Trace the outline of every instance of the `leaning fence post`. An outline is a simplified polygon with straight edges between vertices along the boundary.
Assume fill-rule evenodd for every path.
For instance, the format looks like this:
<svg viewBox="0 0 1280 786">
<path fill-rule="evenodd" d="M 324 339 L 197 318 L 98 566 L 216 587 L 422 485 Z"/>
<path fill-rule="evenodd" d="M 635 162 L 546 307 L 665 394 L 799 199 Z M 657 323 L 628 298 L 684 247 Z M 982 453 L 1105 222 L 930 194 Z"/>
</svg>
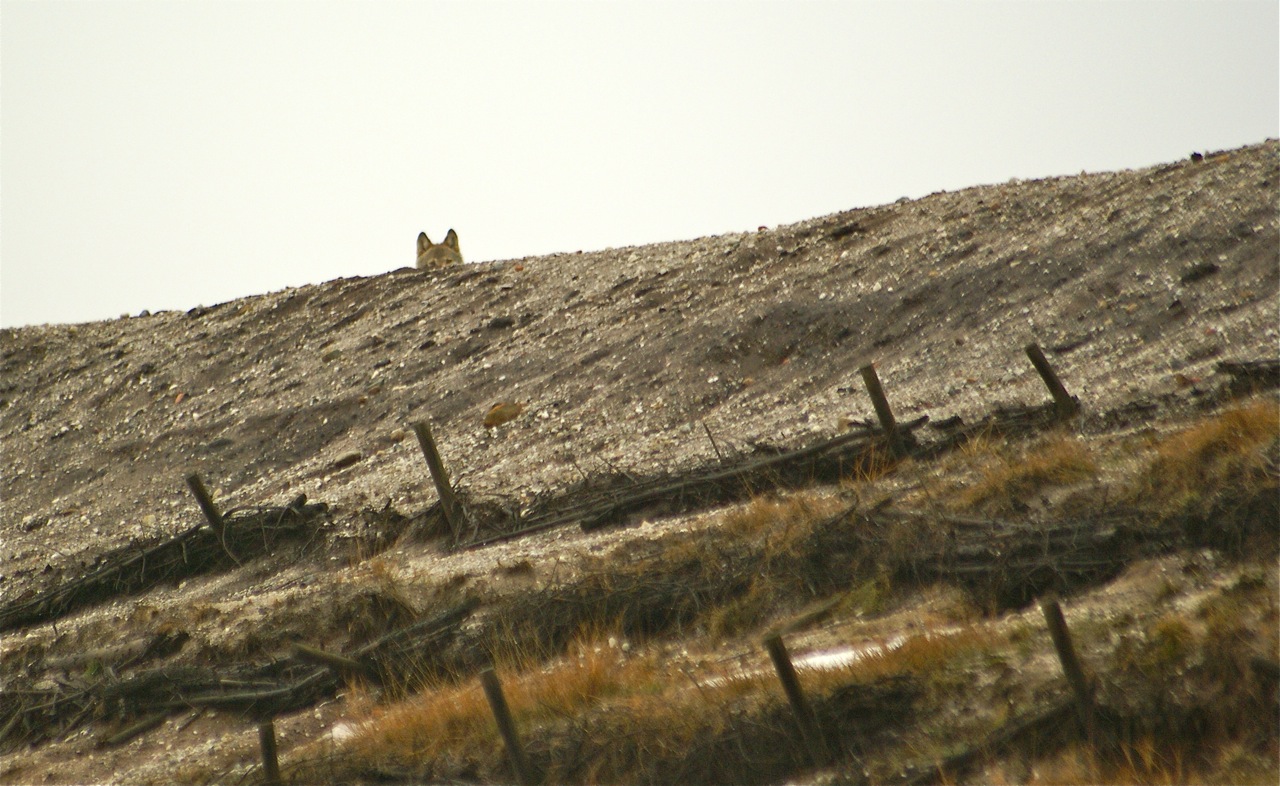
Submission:
<svg viewBox="0 0 1280 786">
<path fill-rule="evenodd" d="M 525 756 L 499 680 L 493 668 L 489 666 L 480 672 L 482 685 L 496 722 L 500 734 L 504 741 L 510 762 L 522 786 L 533 786 L 537 782 Z"/>
<path fill-rule="evenodd" d="M 828 753 L 813 711 L 802 691 L 796 672 L 780 635 L 768 637 L 764 642 L 797 721 L 803 739 L 814 765 L 819 767 L 827 761 Z"/>
<path fill-rule="evenodd" d="M 412 427 L 417 437 L 438 494 L 445 519 L 454 538 L 458 538 L 461 531 L 462 519 L 460 507 L 452 488 L 448 475 L 430 430 L 426 422 L 416 422 Z"/>
<path fill-rule="evenodd" d="M 199 475 L 195 472 L 186 476 L 186 483 L 193 494 L 202 512 L 217 535 L 220 539 L 224 537 L 225 529 L 225 521 L 216 506 L 210 494 Z"/>
<path fill-rule="evenodd" d="M 1079 403 L 1070 395 L 1050 364 L 1037 343 L 1030 343 L 1024 347 L 1024 351 L 1049 390 L 1053 398 L 1056 412 L 1059 417 L 1065 419 L 1073 416 L 1079 412 Z"/>
<path fill-rule="evenodd" d="M 1056 598 L 1051 595 L 1040 600 L 1040 606 L 1046 622 L 1065 676 L 1075 695 L 1079 716 L 1091 743 L 1096 737 L 1095 720 L 1093 702 L 1093 689 L 1085 675 L 1076 654 L 1062 610 Z"/>
<path fill-rule="evenodd" d="M 886 396 L 875 369 L 874 364 L 869 364 L 860 368 L 860 372 L 872 401 L 877 417 L 887 437 L 891 451 L 897 456 L 904 456 L 907 452 L 906 445 L 901 433 L 898 429 Z"/>
<path fill-rule="evenodd" d="M 281 782 L 278 760 L 278 751 L 273 719 L 262 723 L 258 726 L 260 745 L 262 753 L 265 782 L 269 786 L 279 786 Z"/>
<path fill-rule="evenodd" d="M 222 515 L 217 508 L 210 494 L 197 473 L 192 473 L 186 476 L 186 483 L 195 497 L 200 508 L 216 535 L 225 553 L 239 566 L 239 561 L 229 547 L 226 540 L 226 522 Z"/>
</svg>

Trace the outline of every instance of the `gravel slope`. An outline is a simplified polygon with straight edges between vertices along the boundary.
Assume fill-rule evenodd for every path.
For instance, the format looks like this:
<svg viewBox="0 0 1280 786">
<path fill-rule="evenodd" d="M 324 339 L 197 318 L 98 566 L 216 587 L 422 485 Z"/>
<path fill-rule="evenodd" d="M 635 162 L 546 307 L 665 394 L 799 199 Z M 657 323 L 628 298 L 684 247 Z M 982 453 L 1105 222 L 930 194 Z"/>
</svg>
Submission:
<svg viewBox="0 0 1280 786">
<path fill-rule="evenodd" d="M 407 269 L 245 298 L 207 308 L 76 325 L 26 327 L 1 331 L 0 468 L 3 597 L 11 598 L 48 564 L 56 571 L 138 536 L 177 532 L 192 524 L 195 511 L 181 478 L 197 470 L 227 504 L 281 504 L 298 491 L 341 508 L 391 505 L 410 513 L 432 502 L 408 423 L 428 419 L 456 479 L 475 494 L 521 496 L 564 485 L 605 463 L 641 472 L 710 456 L 702 422 L 723 442 L 797 445 L 835 431 L 838 417 L 872 417 L 855 369 L 874 361 L 900 417 L 973 415 L 1000 401 L 1039 401 L 1044 392 L 1020 348 L 1033 339 L 1043 345 L 1069 386 L 1097 413 L 1210 376 L 1217 360 L 1276 356 L 1278 299 L 1277 142 L 1148 169 L 984 186 L 754 232 L 629 248 L 475 264 L 434 274 Z M 500 400 L 529 402 L 525 415 L 491 432 L 481 426 L 486 410 Z"/>
</svg>

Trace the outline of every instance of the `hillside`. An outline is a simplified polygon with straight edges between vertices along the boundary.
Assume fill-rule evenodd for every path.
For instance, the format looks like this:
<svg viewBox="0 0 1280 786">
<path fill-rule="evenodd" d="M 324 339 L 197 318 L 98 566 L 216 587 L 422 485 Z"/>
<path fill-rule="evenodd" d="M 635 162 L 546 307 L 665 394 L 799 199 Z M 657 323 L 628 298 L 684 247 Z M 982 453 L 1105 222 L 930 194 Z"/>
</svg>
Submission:
<svg viewBox="0 0 1280 786">
<path fill-rule="evenodd" d="M 922 751 L 912 735 L 974 744 L 1065 690 L 1028 599 L 1049 588 L 1090 611 L 1103 659 L 1163 624 L 1187 659 L 1207 640 L 1203 608 L 1240 598 L 1236 657 L 1260 662 L 1231 712 L 1261 700 L 1261 733 L 1222 729 L 1197 772 L 1274 780 L 1278 732 L 1266 664 L 1276 663 L 1276 497 L 1275 372 L 1244 378 L 1222 365 L 1280 358 L 1280 143 L 1272 142 L 1146 169 L 982 186 L 735 235 L 332 281 L 180 312 L 0 331 L 0 604 L 9 609 L 65 585 L 102 562 L 179 535 L 203 520 L 183 478 L 198 472 L 222 508 L 286 507 L 300 493 L 316 506 L 305 536 L 271 544 L 266 553 L 115 595 L 3 631 L 0 783 L 234 781 L 257 759 L 257 723 L 226 709 L 170 710 L 151 730 L 115 745 L 96 746 L 147 713 L 100 699 L 139 675 L 183 667 L 227 671 L 289 661 L 297 643 L 346 654 L 410 621 L 476 603 L 461 639 L 409 684 L 433 686 L 416 700 L 471 685 L 487 651 L 506 670 L 552 671 L 625 639 L 618 662 L 642 665 L 651 692 L 693 690 L 736 664 L 760 663 L 759 636 L 777 626 L 804 633 L 793 652 L 887 640 L 907 629 L 964 632 L 963 661 L 979 639 L 1000 654 L 908 691 L 864 674 L 849 678 L 904 718 L 861 729 L 862 747 L 814 777 L 905 781 L 903 750 Z M 609 492 L 831 440 L 851 425 L 875 447 L 874 412 L 859 371 L 873 363 L 900 424 L 928 415 L 912 459 L 858 453 L 838 482 L 641 506 L 618 525 L 585 532 L 571 522 L 481 548 L 457 549 L 464 541 L 500 536 L 595 489 Z M 1050 529 L 1046 521 L 1136 526 L 1102 548 L 1123 557 L 1103 570 L 1071 572 L 1051 553 L 1041 566 L 1058 576 L 994 595 L 943 569 L 922 575 L 865 555 L 836 513 L 857 509 L 867 527 L 888 510 L 923 521 L 906 552 L 964 520 Z M 399 717 L 412 689 L 355 687 L 346 686 L 278 719 L 286 776 L 315 781 L 321 760 L 334 778 L 510 780 L 496 737 L 462 738 L 447 756 L 387 747 L 366 759 L 343 748 L 346 731 L 318 753 L 334 724 Z M 564 782 L 697 780 L 781 782 L 809 769 L 790 751 L 761 763 L 727 743 L 706 755 L 746 763 L 714 772 L 592 759 L 578 765 L 562 750 L 646 724 L 612 717 L 607 692 L 558 715 L 521 714 L 538 767 Z M 672 547 L 717 542 L 724 575 L 753 560 L 793 576 L 806 549 L 744 519 L 754 504 L 787 531 L 825 521 L 849 560 L 738 608 L 755 579 L 725 589 L 678 570 Z M 1082 409 L 1062 425 L 946 434 L 1048 396 L 1023 348 L 1038 343 Z M 1240 459 L 1176 496 L 1167 477 L 1170 449 L 1207 465 L 1228 449 L 1169 448 L 1227 416 Z M 465 532 L 448 535 L 412 427 L 427 422 L 472 518 Z M 1073 471 L 981 493 L 992 466 L 1025 467 L 1052 449 L 1085 456 Z M 1212 679 L 1193 685 L 1174 667 L 1142 671 L 1143 686 L 1176 673 L 1173 705 L 1210 715 Z M 699 595 L 698 610 L 661 620 L 632 595 L 663 584 Z M 1173 732 L 1133 724 L 1140 711 L 1102 690 L 1130 733 L 1128 753 Z M 1029 780 L 1007 752 L 993 751 L 964 778 Z M 779 729 L 772 694 L 760 704 L 725 696 L 716 707 Z M 518 625 L 569 594 L 599 613 L 554 611 L 536 635 Z M 483 418 L 495 402 L 528 403 L 520 417 L 488 430 Z M 631 761 L 662 761 L 671 752 L 638 743 Z M 764 733 L 735 738 L 750 750 L 779 747 Z M 954 753 L 920 752 L 917 768 Z M 40 716 L 32 695 L 62 708 Z M 1231 745 L 1243 770 L 1220 763 Z"/>
</svg>

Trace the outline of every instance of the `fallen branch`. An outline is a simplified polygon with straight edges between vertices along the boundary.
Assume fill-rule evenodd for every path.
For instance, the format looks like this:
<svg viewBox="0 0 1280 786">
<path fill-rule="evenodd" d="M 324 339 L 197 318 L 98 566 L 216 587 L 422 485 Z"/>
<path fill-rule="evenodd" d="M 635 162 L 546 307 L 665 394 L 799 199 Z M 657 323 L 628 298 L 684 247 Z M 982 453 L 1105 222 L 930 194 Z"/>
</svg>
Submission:
<svg viewBox="0 0 1280 786">
<path fill-rule="evenodd" d="M 1005 724 L 976 745 L 968 746 L 936 763 L 922 768 L 914 768 L 904 773 L 900 782 L 905 786 L 949 782 L 980 764 L 985 759 L 1034 738 L 1049 736 L 1065 726 L 1069 726 L 1074 706 L 1070 700 L 1062 700 L 1045 709 L 1016 719 Z"/>
<path fill-rule="evenodd" d="M 267 553 L 281 540 L 308 534 L 314 529 L 309 524 L 328 510 L 325 504 L 300 504 L 296 501 L 288 506 L 257 508 L 227 515 L 224 519 L 225 529 L 221 535 L 202 523 L 164 541 L 144 547 L 130 545 L 103 555 L 93 570 L 58 585 L 29 599 L 9 604 L 0 610 L 0 632 L 56 619 L 74 610 L 121 595 L 141 592 L 159 583 L 235 566 L 230 557 L 231 552 L 246 557 Z"/>
<path fill-rule="evenodd" d="M 365 645 L 349 655 L 337 655 L 303 645 L 293 658 L 223 674 L 207 668 L 184 666 L 164 666 L 144 671 L 121 680 L 107 675 L 80 685 L 62 682 L 53 688 L 26 690 L 7 688 L 1 692 L 4 710 L 0 712 L 0 743 L 33 742 L 66 734 L 92 717 L 142 718 L 102 741 L 106 745 L 119 744 L 154 728 L 174 711 L 197 708 L 218 708 L 260 719 L 309 706 L 336 693 L 346 673 L 332 666 L 355 664 L 362 675 L 372 675 L 385 683 L 411 675 L 418 675 L 478 605 L 475 600 L 468 600 L 437 615 L 398 629 Z"/>
<path fill-rule="evenodd" d="M 866 430 L 838 436 L 801 449 L 779 453 L 765 457 L 731 458 L 701 469 L 683 473 L 677 478 L 666 475 L 641 480 L 623 479 L 600 489 L 585 488 L 549 499 L 533 512 L 517 519 L 518 528 L 471 542 L 465 547 L 473 548 L 523 536 L 566 524 L 577 523 L 586 532 L 620 522 L 628 515 L 659 506 L 675 511 L 724 503 L 779 489 L 833 481 L 862 470 L 886 454 L 881 435 Z M 923 417 L 897 426 L 899 432 L 908 432 L 923 425 L 928 419 Z"/>
<path fill-rule="evenodd" d="M 1243 389 L 1255 389 L 1280 387 L 1280 359 L 1271 358 L 1262 360 L 1242 361 L 1221 361 L 1214 366 L 1217 372 L 1227 374 L 1232 377 L 1232 387 Z"/>
</svg>

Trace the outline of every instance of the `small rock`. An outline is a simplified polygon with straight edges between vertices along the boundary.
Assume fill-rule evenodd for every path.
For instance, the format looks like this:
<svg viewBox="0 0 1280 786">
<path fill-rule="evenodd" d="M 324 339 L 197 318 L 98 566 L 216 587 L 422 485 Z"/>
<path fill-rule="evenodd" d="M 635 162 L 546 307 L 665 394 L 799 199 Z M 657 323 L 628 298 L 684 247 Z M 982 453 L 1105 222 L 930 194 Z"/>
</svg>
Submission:
<svg viewBox="0 0 1280 786">
<path fill-rule="evenodd" d="M 363 459 L 363 454 L 359 451 L 351 451 L 344 454 L 334 461 L 330 468 L 333 470 L 340 470 L 351 466 Z"/>
<path fill-rule="evenodd" d="M 1192 283 L 1201 280 L 1219 272 L 1220 268 L 1217 264 L 1210 262 L 1204 262 L 1194 266 L 1181 275 L 1180 282 L 1184 284 Z"/>
</svg>

